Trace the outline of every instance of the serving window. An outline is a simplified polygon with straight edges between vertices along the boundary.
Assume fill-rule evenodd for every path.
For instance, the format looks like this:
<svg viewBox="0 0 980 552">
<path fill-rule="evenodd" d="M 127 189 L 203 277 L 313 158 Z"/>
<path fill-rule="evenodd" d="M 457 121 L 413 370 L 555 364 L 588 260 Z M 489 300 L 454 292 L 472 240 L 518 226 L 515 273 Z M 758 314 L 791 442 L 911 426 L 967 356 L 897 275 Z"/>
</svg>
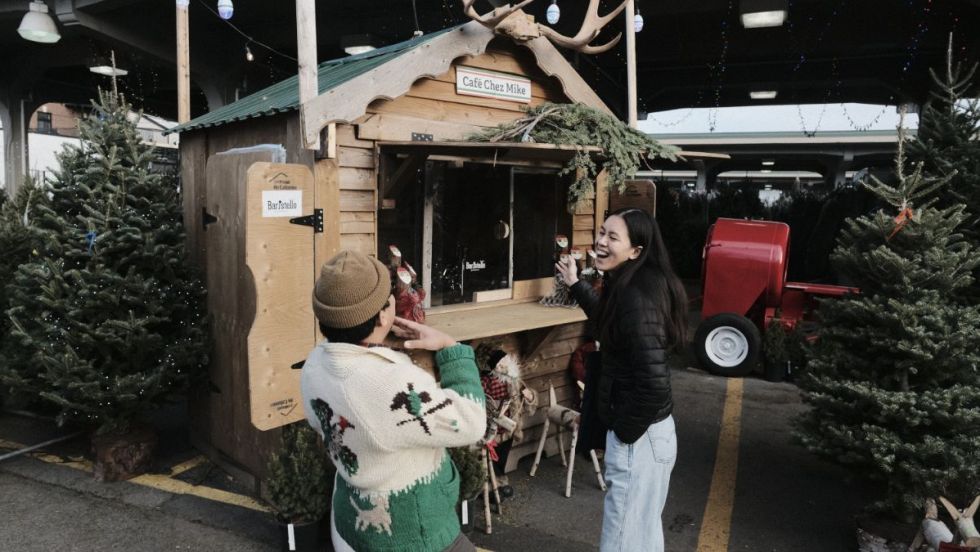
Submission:
<svg viewBox="0 0 980 552">
<path fill-rule="evenodd" d="M 553 278 L 554 243 L 556 234 L 572 237 L 573 219 L 565 207 L 570 177 L 558 176 L 561 164 L 544 160 L 504 163 L 497 157 L 468 156 L 407 152 L 382 148 L 379 183 L 378 250 L 384 258 L 392 244 L 399 248 L 405 260 L 415 267 L 421 284 L 426 291 L 426 308 L 513 299 L 517 287 L 519 299 L 523 297 L 536 281 Z"/>
</svg>

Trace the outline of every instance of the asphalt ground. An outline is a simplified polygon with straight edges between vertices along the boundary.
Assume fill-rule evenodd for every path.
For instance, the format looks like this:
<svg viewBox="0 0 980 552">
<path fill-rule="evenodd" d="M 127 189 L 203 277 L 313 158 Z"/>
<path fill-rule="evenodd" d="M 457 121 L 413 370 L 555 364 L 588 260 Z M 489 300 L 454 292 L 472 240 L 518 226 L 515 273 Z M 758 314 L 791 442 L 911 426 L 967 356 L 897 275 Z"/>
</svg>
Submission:
<svg viewBox="0 0 980 552">
<path fill-rule="evenodd" d="M 866 499 L 863 489 L 836 467 L 818 460 L 792 443 L 789 420 L 802 409 L 796 388 L 788 383 L 775 384 L 756 379 L 726 380 L 689 367 L 683 358 L 672 372 L 679 451 L 663 518 L 668 552 L 773 551 L 837 552 L 855 549 L 853 519 Z M 0 551 L 148 551 L 197 550 L 279 551 L 278 528 L 262 502 L 195 451 L 187 441 L 185 420 L 178 406 L 157 417 L 161 437 L 158 463 L 153 473 L 126 483 L 98 483 L 92 479 L 84 435 L 0 463 Z M 470 537 L 481 548 L 495 552 L 553 550 L 572 552 L 597 550 L 603 498 L 589 461 L 576 460 L 571 498 L 563 497 L 565 472 L 557 455 L 543 460 L 535 478 L 526 476 L 533 458 L 527 456 L 509 477 L 516 496 L 504 501 L 502 514 L 494 514 L 492 535 L 484 534 L 481 509 Z M 0 412 L 0 454 L 64 434 L 49 421 Z"/>
</svg>

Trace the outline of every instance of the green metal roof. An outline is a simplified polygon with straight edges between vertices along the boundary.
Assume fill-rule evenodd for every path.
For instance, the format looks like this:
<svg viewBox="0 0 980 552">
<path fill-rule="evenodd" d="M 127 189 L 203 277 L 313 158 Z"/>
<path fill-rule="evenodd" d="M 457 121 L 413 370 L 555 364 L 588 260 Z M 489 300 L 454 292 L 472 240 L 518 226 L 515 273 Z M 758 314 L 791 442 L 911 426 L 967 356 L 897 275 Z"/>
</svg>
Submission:
<svg viewBox="0 0 980 552">
<path fill-rule="evenodd" d="M 298 76 L 293 76 L 250 95 L 170 129 L 167 133 L 185 131 L 222 125 L 231 122 L 296 110 L 299 106 Z M 318 95 L 384 64 L 438 36 L 458 28 L 453 27 L 361 54 L 324 62 L 318 66 Z"/>
</svg>

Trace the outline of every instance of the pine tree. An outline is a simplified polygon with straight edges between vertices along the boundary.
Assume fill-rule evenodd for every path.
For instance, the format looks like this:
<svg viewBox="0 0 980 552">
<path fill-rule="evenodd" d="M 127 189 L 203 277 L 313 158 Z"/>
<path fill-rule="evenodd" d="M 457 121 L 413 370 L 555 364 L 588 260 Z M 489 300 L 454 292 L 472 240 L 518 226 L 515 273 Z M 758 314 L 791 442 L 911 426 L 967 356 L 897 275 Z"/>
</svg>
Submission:
<svg viewBox="0 0 980 552">
<path fill-rule="evenodd" d="M 936 88 L 931 93 L 931 99 L 923 108 L 918 127 L 918 139 L 909 144 L 909 159 L 923 163 L 924 170 L 927 174 L 947 176 L 951 183 L 940 196 L 940 205 L 946 206 L 958 204 L 965 204 L 968 217 L 962 228 L 963 233 L 975 247 L 980 247 L 980 99 L 966 99 L 971 90 L 978 66 L 976 62 L 968 68 L 952 62 L 952 37 L 950 37 L 945 73 L 941 78 L 935 71 L 929 70 Z M 974 272 L 974 283 L 963 290 L 963 295 L 974 304 L 980 303 L 980 270 Z"/>
<path fill-rule="evenodd" d="M 20 265 L 29 262 L 40 246 L 40 240 L 35 225 L 35 219 L 39 205 L 46 202 L 45 189 L 28 178 L 13 198 L 3 202 L 0 208 L 0 251 L 4 251 L 0 258 L 0 387 L 5 389 L 11 386 L 22 388 L 29 384 L 30 375 L 34 372 L 30 364 L 19 364 L 15 361 L 24 358 L 16 352 L 18 348 L 10 335 L 11 326 L 6 312 L 9 306 L 7 283 L 11 281 Z M 30 402 L 36 398 L 36 393 L 28 393 L 24 400 Z M 5 194 L 0 194 L 1 198 L 6 199 Z"/>
<path fill-rule="evenodd" d="M 58 422 L 74 422 L 99 429 L 100 433 L 123 430 L 147 410 L 153 408 L 187 386 L 194 376 L 202 373 L 205 360 L 204 287 L 185 260 L 185 237 L 176 182 L 152 171 L 153 149 L 142 143 L 128 105 L 117 93 L 101 93 L 92 114 L 80 123 L 81 146 L 66 148 L 59 156 L 60 167 L 51 183 L 50 204 L 39 206 L 37 220 L 42 244 L 31 262 L 20 266 L 10 287 L 10 319 L 21 362 L 33 365 L 34 378 L 19 390 L 26 393 L 40 388 L 40 396 L 59 408 Z"/>
<path fill-rule="evenodd" d="M 292 523 L 308 523 L 320 521 L 329 512 L 333 478 L 335 470 L 317 433 L 305 421 L 282 427 L 282 435 L 280 449 L 271 456 L 268 465 L 268 476 L 266 480 L 271 503 L 281 521 Z"/>
<path fill-rule="evenodd" d="M 875 480 L 883 486 L 883 498 L 875 505 L 902 516 L 918 510 L 924 498 L 941 494 L 964 504 L 980 489 L 980 354 L 976 343 L 980 324 L 980 307 L 955 301 L 954 294 L 972 282 L 971 272 L 980 262 L 980 252 L 961 236 L 960 229 L 968 217 L 962 205 L 938 207 L 928 198 L 949 180 L 925 176 L 921 162 L 905 175 L 904 134 L 900 132 L 896 187 L 874 179 L 865 186 L 899 213 L 884 211 L 848 220 L 830 260 L 835 268 L 862 290 L 860 294 L 821 303 L 819 340 L 799 384 L 810 410 L 798 419 L 798 437 L 809 450 L 853 468 L 857 475 Z"/>
</svg>

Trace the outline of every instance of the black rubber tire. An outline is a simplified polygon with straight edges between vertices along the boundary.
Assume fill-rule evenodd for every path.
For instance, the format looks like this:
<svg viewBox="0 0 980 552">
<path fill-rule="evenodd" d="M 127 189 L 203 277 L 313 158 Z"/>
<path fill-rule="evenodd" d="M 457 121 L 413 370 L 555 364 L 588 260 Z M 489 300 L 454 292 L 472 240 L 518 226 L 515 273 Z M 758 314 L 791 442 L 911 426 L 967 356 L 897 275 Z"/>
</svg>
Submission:
<svg viewBox="0 0 980 552">
<path fill-rule="evenodd" d="M 760 333 L 755 324 L 745 317 L 734 313 L 721 313 L 701 322 L 696 332 L 693 344 L 694 353 L 701 367 L 713 374 L 728 377 L 740 377 L 751 373 L 758 361 L 760 354 L 762 341 Z M 748 351 L 745 357 L 739 364 L 732 366 L 725 366 L 715 363 L 707 353 L 706 341 L 710 333 L 717 328 L 728 326 L 743 336 L 748 347 Z"/>
</svg>

